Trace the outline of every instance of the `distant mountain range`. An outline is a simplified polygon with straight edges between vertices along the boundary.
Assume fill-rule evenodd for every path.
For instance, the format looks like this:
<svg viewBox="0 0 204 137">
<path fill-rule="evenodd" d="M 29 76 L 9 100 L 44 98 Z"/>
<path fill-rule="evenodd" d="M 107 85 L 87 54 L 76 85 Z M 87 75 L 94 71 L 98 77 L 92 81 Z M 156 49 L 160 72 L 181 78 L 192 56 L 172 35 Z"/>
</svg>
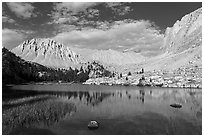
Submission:
<svg viewBox="0 0 204 137">
<path fill-rule="evenodd" d="M 184 16 L 180 21 L 178 20 L 171 28 L 167 28 L 165 34 L 164 43 L 161 49 L 163 53 L 157 56 L 153 57 L 145 57 L 140 54 L 130 51 L 125 52 L 121 52 L 113 50 L 98 50 L 84 49 L 70 48 L 51 39 L 34 39 L 25 41 L 21 44 L 15 48 L 10 51 L 14 53 L 18 56 L 27 61 L 35 62 L 48 67 L 57 68 L 69 68 L 70 66 L 78 68 L 85 65 L 89 62 L 97 61 L 101 63 L 105 66 L 109 66 L 109 68 L 113 68 L 120 72 L 127 71 L 133 71 L 138 69 L 143 68 L 148 71 L 159 70 L 170 70 L 177 69 L 181 67 L 198 65 L 201 66 L 202 64 L 201 58 L 202 54 L 202 7 L 193 12 Z"/>
<path fill-rule="evenodd" d="M 75 66 L 73 67 L 79 66 L 89 61 L 99 61 L 106 64 L 122 65 L 127 64 L 134 64 L 140 62 L 141 62 L 146 58 L 141 55 L 137 54 L 133 52 L 127 52 L 123 53 L 118 51 L 112 50 L 98 50 L 84 49 L 80 49 L 74 48 L 72 49 L 51 39 L 33 39 L 25 41 L 22 44 L 12 50 L 12 52 L 24 59 L 28 61 L 30 61 L 38 63 L 47 66 L 57 68 L 68 68 L 71 66 Z"/>
</svg>

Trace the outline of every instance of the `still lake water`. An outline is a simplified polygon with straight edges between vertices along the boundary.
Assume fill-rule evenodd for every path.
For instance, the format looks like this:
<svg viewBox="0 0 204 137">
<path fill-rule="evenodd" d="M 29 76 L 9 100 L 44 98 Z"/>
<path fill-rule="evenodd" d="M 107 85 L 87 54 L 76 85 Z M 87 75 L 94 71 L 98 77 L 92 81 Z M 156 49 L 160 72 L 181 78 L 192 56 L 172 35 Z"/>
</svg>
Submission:
<svg viewBox="0 0 204 137">
<path fill-rule="evenodd" d="M 33 91 L 36 92 L 35 96 L 42 93 L 53 96 L 62 101 L 67 100 L 76 106 L 76 110 L 62 118 L 54 124 L 50 125 L 44 125 L 42 124 L 35 126 L 40 128 L 29 128 L 20 130 L 18 134 L 45 134 L 63 134 L 113 134 L 117 135 L 126 134 L 196 134 L 202 134 L 202 96 L 201 89 L 190 89 L 168 88 L 157 88 L 145 87 L 145 88 L 130 86 L 131 87 L 123 86 L 102 86 L 92 85 L 70 84 L 58 84 L 40 85 L 34 84 L 32 85 L 21 85 L 13 86 L 11 90 L 15 90 L 29 92 Z M 99 128 L 96 130 L 88 130 L 87 125 L 90 120 L 96 120 L 99 124 Z M 182 104 L 182 108 L 174 108 L 169 105 L 176 103 Z"/>
</svg>

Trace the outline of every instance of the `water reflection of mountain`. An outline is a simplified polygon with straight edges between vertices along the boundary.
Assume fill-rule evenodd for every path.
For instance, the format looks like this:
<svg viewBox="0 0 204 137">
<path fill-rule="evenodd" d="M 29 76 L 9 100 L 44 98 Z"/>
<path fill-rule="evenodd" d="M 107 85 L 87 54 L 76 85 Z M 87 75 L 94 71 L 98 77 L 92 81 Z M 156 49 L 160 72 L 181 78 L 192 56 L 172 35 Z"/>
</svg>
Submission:
<svg viewBox="0 0 204 137">
<path fill-rule="evenodd" d="M 87 92 L 72 92 L 68 91 L 70 92 L 50 92 L 47 94 L 52 94 L 52 95 L 57 97 L 60 98 L 65 98 L 69 100 L 72 99 L 77 99 L 87 105 L 96 106 L 103 102 L 104 99 L 113 97 L 118 98 L 126 98 L 130 100 L 133 99 L 131 94 L 129 94 L 127 90 L 125 93 L 125 94 L 121 92 Z M 138 95 L 136 99 L 144 103 L 145 97 L 145 92 L 144 90 L 140 90 L 139 92 L 140 94 Z"/>
<path fill-rule="evenodd" d="M 49 93 L 59 98 L 67 98 L 69 100 L 73 98 L 74 99 L 76 99 L 81 100 L 79 101 L 86 103 L 84 104 L 95 106 L 101 103 L 104 99 L 109 97 L 113 95 L 112 93 L 95 92 L 89 93 L 91 92 L 86 91 L 88 92 L 55 92 Z"/>
<path fill-rule="evenodd" d="M 183 104 L 189 103 L 194 106 L 201 107 L 201 103 L 200 101 L 202 96 L 200 92 L 196 92 L 192 90 L 188 90 L 184 91 L 179 89 L 178 90 L 174 89 L 175 90 L 169 89 L 162 89 L 164 90 L 158 89 L 160 90 L 154 89 L 150 89 L 148 90 L 144 88 L 140 88 L 142 89 L 132 90 L 124 90 L 120 91 L 116 90 L 113 90 L 109 92 L 89 91 L 83 91 L 77 92 L 79 91 L 57 92 L 46 92 L 46 94 L 53 95 L 60 98 L 67 98 L 68 100 L 73 99 L 78 100 L 83 103 L 87 105 L 95 106 L 99 104 L 108 98 L 118 98 L 130 100 L 137 100 L 141 102 L 143 105 L 145 102 L 145 100 L 149 100 L 175 102 Z"/>
<path fill-rule="evenodd" d="M 58 87 L 58 91 L 43 91 L 43 87 L 42 86 L 42 90 L 38 89 L 38 91 L 30 90 L 12 90 L 9 92 L 3 92 L 3 100 L 12 97 L 20 97 L 18 98 L 24 97 L 40 95 L 53 95 L 57 97 L 61 97 L 69 99 L 74 98 L 72 99 L 78 100 L 88 105 L 95 106 L 99 104 L 104 101 L 104 99 L 110 98 L 110 99 L 114 98 L 131 100 L 135 100 L 139 101 L 144 104 L 147 100 L 163 101 L 167 102 L 177 102 L 182 104 L 189 103 L 193 105 L 194 106 L 201 106 L 201 102 L 202 98 L 201 90 L 192 89 L 188 89 L 166 88 L 147 88 L 127 87 L 128 88 L 122 87 L 107 87 L 99 86 L 97 90 L 95 86 L 94 88 L 91 86 L 89 87 L 81 85 L 76 88 L 78 90 L 76 91 L 63 91 L 65 88 L 63 85 L 62 88 L 62 92 L 60 87 Z M 69 89 L 68 85 L 66 88 L 68 89 Z"/>
</svg>

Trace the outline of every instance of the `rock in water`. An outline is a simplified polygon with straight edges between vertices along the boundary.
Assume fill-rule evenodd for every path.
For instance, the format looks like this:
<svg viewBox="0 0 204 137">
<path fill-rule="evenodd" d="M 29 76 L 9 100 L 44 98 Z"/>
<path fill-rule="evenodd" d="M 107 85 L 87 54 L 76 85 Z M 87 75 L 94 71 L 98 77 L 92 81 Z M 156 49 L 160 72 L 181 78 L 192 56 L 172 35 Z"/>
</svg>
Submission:
<svg viewBox="0 0 204 137">
<path fill-rule="evenodd" d="M 176 104 L 172 104 L 169 106 L 176 108 L 181 108 L 183 106 L 180 104 L 174 103 Z"/>
<path fill-rule="evenodd" d="M 100 126 L 99 125 L 97 121 L 90 121 L 88 124 L 88 128 L 92 130 L 95 129 L 96 129 Z"/>
</svg>

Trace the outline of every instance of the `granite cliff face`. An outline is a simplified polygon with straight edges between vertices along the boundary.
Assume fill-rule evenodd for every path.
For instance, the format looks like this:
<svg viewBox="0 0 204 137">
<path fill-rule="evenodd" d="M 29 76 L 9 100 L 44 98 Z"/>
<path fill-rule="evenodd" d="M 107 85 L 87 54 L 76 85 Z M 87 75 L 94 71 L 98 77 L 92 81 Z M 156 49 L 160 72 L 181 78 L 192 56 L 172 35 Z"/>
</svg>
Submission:
<svg viewBox="0 0 204 137">
<path fill-rule="evenodd" d="M 163 49 L 163 54 L 160 55 L 150 59 L 145 62 L 144 62 L 140 65 L 143 66 L 147 70 L 151 71 L 156 70 L 176 70 L 180 68 L 192 68 L 196 66 L 202 67 L 202 9 L 200 8 L 193 12 L 186 15 L 179 21 L 179 19 L 170 29 L 170 27 L 166 29 L 164 44 L 161 48 L 162 51 Z"/>
<path fill-rule="evenodd" d="M 60 68 L 67 68 L 74 65 L 78 64 L 81 62 L 81 58 L 80 55 L 77 54 L 68 48 L 61 44 L 53 40 L 49 39 L 31 39 L 33 40 L 29 40 L 25 41 L 20 45 L 11 51 L 25 60 L 35 62 L 46 66 Z"/>
<path fill-rule="evenodd" d="M 168 28 L 166 29 L 165 38 L 165 43 L 163 49 L 165 52 L 170 53 L 179 53 L 190 48 L 194 48 L 200 46 L 202 41 L 202 8 L 200 8 L 195 11 L 191 13 L 184 16 L 180 21 L 178 19 L 177 22 L 172 26 L 174 27 Z"/>
</svg>

